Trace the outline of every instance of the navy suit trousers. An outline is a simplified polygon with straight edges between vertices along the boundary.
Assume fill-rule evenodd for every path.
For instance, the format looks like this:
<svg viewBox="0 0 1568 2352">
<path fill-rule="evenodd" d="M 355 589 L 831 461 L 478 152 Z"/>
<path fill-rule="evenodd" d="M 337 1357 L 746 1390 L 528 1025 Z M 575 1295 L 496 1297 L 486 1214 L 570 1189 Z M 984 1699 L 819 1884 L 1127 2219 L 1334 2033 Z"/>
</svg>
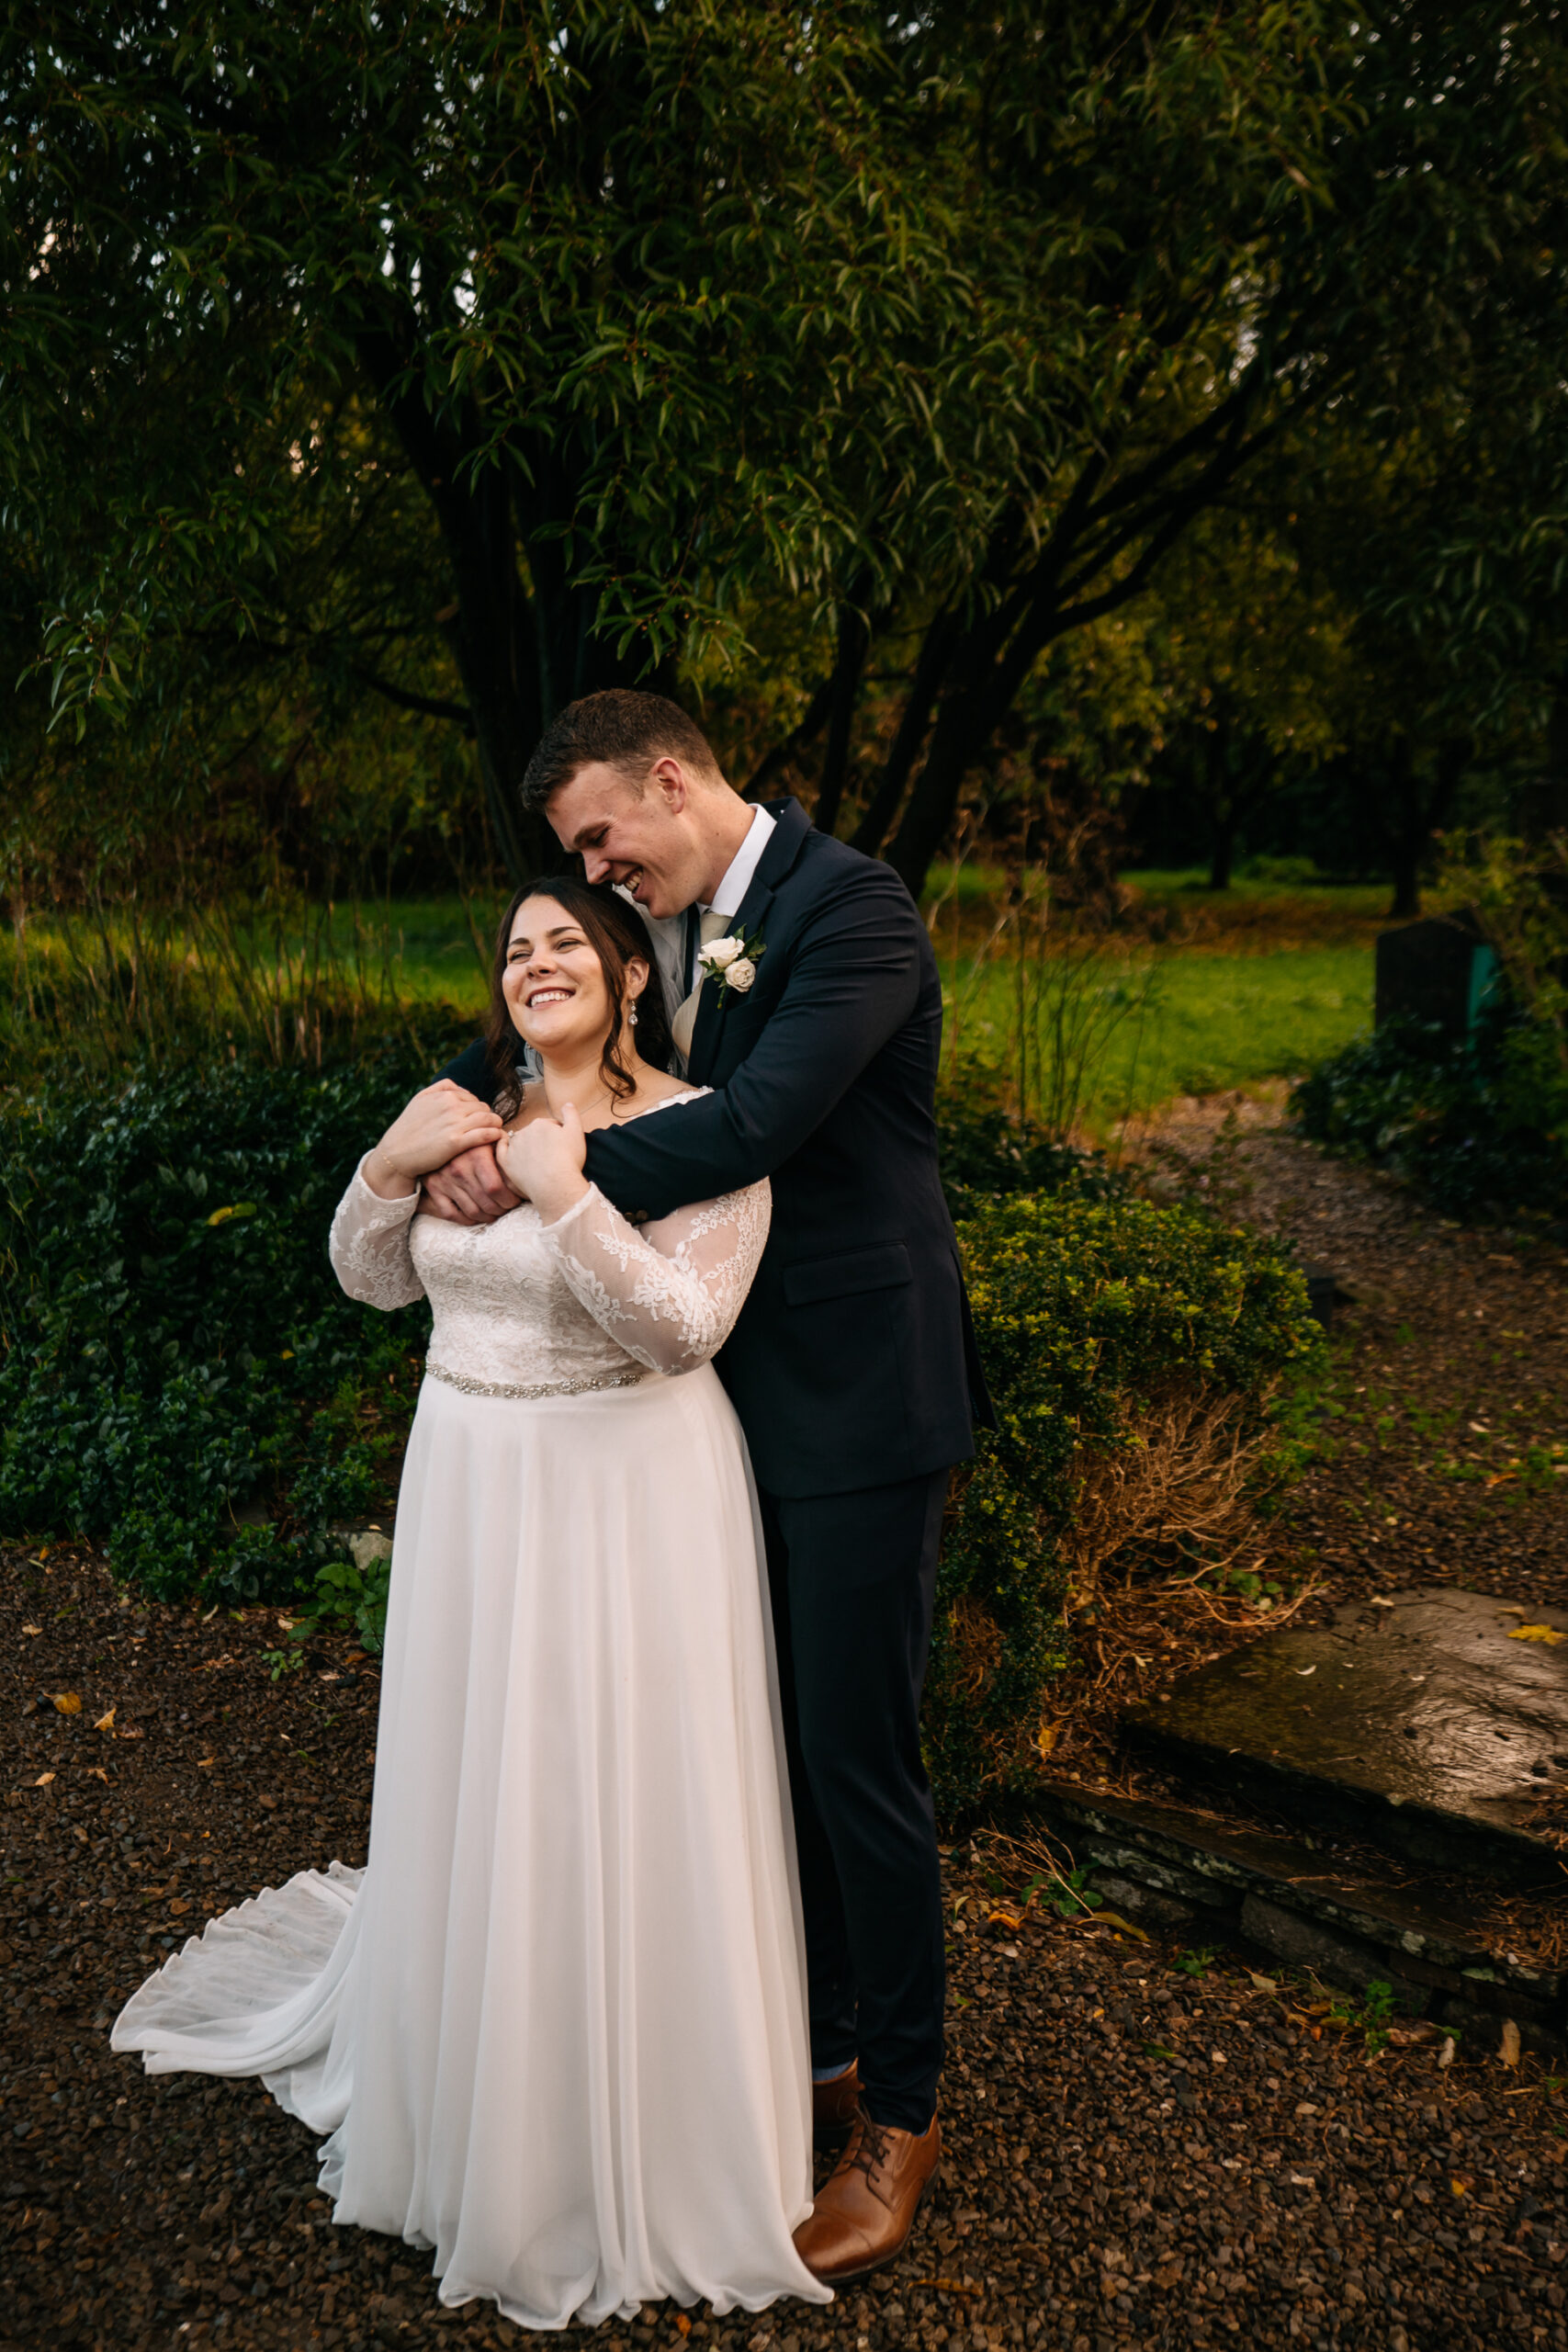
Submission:
<svg viewBox="0 0 1568 2352">
<path fill-rule="evenodd" d="M 942 2056 L 945 1978 L 942 1898 L 931 1794 L 920 1753 L 918 1721 L 931 1626 L 940 1533 L 951 1472 L 944 1470 L 883 1486 L 810 1498 L 761 1494 L 805 1917 L 813 2067 L 840 2069 L 858 2056 L 865 2102 L 875 2121 L 923 2133 L 934 2110 Z"/>
</svg>

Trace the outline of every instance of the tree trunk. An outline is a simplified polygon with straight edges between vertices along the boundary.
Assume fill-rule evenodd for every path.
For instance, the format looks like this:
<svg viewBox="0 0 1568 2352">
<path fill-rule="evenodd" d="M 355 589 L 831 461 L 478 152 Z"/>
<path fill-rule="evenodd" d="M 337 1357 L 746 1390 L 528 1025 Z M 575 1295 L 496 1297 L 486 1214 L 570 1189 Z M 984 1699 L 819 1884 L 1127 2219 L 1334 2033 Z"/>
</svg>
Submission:
<svg viewBox="0 0 1568 2352">
<path fill-rule="evenodd" d="M 412 467 L 434 506 L 451 570 L 456 602 L 441 624 L 462 679 L 492 830 L 511 879 L 558 869 L 562 854 L 546 822 L 524 816 L 518 802 L 523 775 L 543 730 L 568 702 L 609 686 L 637 685 L 669 694 L 675 679 L 673 657 L 652 662 L 635 647 L 622 656 L 610 637 L 596 634 L 597 597 L 570 578 L 561 543 L 547 527 L 574 512 L 577 483 L 569 448 L 529 450 L 535 485 L 526 519 L 517 514 L 508 456 L 472 469 L 462 461 L 478 444 L 479 419 L 464 426 L 437 421 L 405 376 L 400 347 L 406 336 L 396 322 L 360 337 L 360 357 Z M 520 538 L 526 548 L 535 597 L 525 592 L 518 559 Z"/>
<path fill-rule="evenodd" d="M 1211 863 L 1209 887 L 1212 891 L 1228 890 L 1232 885 L 1235 851 L 1241 812 L 1229 772 L 1231 750 L 1228 729 L 1217 721 L 1207 736 L 1204 748 L 1207 790 L 1211 817 Z"/>
<path fill-rule="evenodd" d="M 1393 896 L 1389 913 L 1393 920 L 1415 920 L 1420 913 L 1419 861 L 1427 837 L 1412 747 L 1408 737 L 1399 737 L 1394 744 L 1389 763 L 1393 797 Z"/>
<path fill-rule="evenodd" d="M 1209 885 L 1210 891 L 1225 891 L 1232 888 L 1235 849 L 1238 827 L 1237 813 L 1228 807 L 1223 814 L 1216 815 L 1213 822 Z"/>
<path fill-rule="evenodd" d="M 1394 804 L 1393 836 L 1393 897 L 1390 910 L 1392 920 L 1415 920 L 1420 913 L 1420 872 L 1433 836 L 1450 817 L 1472 747 L 1468 736 L 1447 737 L 1437 748 L 1431 788 L 1424 792 L 1416 766 L 1414 750 L 1408 737 L 1396 740 L 1391 763 Z"/>
<path fill-rule="evenodd" d="M 1559 678 L 1549 710 L 1545 765 L 1540 775 L 1527 784 L 1520 797 L 1520 830 L 1526 839 L 1536 842 L 1568 829 L 1568 679 Z"/>
<path fill-rule="evenodd" d="M 813 820 L 817 829 L 829 835 L 835 832 L 847 775 L 852 725 L 871 634 L 865 615 L 855 604 L 840 608 L 828 741 Z"/>
</svg>

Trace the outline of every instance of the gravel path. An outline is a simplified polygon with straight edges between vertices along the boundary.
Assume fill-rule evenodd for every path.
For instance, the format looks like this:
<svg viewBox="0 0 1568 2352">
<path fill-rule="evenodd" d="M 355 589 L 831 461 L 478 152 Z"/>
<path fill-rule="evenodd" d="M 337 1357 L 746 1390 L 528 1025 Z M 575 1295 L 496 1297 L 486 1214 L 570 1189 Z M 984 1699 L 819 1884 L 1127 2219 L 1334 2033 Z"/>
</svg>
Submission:
<svg viewBox="0 0 1568 2352">
<path fill-rule="evenodd" d="M 1334 2024 L 1309 1986 L 1258 1984 L 1237 1963 L 1200 1964 L 1170 1944 L 1010 1911 L 967 1847 L 948 1857 L 953 1926 L 947 2172 L 901 2265 L 821 2314 L 792 2307 L 724 2323 L 663 2309 L 587 2339 L 607 2347 L 697 2344 L 769 2352 L 1035 2345 L 1073 2352 L 1235 2342 L 1436 2352 L 1445 2346 L 1563 2346 L 1567 2109 L 1540 2062 L 1462 2055 L 1444 2072 L 1431 2045 L 1368 2055 L 1359 2028 Z M 489 2346 L 524 2339 L 485 2308 L 441 2314 L 422 2257 L 388 2240 L 333 2229 L 314 2188 L 310 2142 L 254 2084 L 147 2076 L 107 2050 L 107 2018 L 151 1965 L 205 1915 L 307 1862 L 363 1859 L 376 1693 L 374 1674 L 338 1653 L 275 1687 L 260 1659 L 272 1626 L 123 1607 L 96 1563 L 11 1556 L 0 1582 L 0 1677 L 17 1742 L 3 1815 L 6 2033 L 0 2081 L 0 2346 Z"/>
<path fill-rule="evenodd" d="M 1337 2021 L 1315 1990 L 1103 1927 L 1012 1914 L 987 1861 L 965 1846 L 947 1858 L 953 1929 L 946 2169 L 903 2263 L 821 2313 L 789 2306 L 723 2322 L 664 2308 L 584 2338 L 604 2347 L 715 2346 L 764 2352 L 1031 2345 L 1061 2352 L 1236 2344 L 1416 2352 L 1568 2345 L 1565 2074 L 1463 2051 L 1446 2070 L 1432 2045 L 1368 2051 L 1365 2022 Z M 393 2242 L 334 2229 L 314 2189 L 311 2142 L 254 2084 L 149 2077 L 107 2052 L 107 2020 L 148 1969 L 206 1916 L 306 1864 L 364 1859 L 378 1690 L 373 1668 L 339 1645 L 275 1687 L 260 1657 L 279 1636 L 265 1613 L 208 1621 L 118 1601 L 99 1563 L 62 1550 L 0 1558 L 0 1702 L 16 1731 L 6 1768 L 0 1946 L 7 2003 L 0 2076 L 0 2346 L 489 2346 L 525 2340 L 485 2307 L 441 2313 L 423 2258 Z M 1324 1604 L 1395 1582 L 1454 1579 L 1525 1601 L 1568 1602 L 1568 1550 L 1551 1449 L 1568 1429 L 1568 1296 L 1560 1259 L 1443 1227 L 1393 1190 L 1258 1125 L 1244 1150 L 1250 1214 L 1293 1233 L 1356 1294 L 1336 1337 L 1337 1448 L 1298 1491 L 1284 1533 L 1325 1575 Z M 1200 1156 L 1213 1141 L 1209 1109 L 1166 1130 Z"/>
</svg>

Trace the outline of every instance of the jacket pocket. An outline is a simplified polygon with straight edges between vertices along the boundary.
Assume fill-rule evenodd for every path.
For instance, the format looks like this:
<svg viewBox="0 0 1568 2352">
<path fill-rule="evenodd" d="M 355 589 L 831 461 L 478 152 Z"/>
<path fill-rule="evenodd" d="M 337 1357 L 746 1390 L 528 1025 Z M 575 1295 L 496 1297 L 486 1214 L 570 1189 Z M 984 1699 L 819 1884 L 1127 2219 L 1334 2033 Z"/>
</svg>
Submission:
<svg viewBox="0 0 1568 2352">
<path fill-rule="evenodd" d="M 786 1306 L 799 1306 L 840 1297 L 907 1285 L 912 1281 L 912 1270 L 906 1244 L 894 1241 L 782 1269 L 782 1293 Z"/>
</svg>

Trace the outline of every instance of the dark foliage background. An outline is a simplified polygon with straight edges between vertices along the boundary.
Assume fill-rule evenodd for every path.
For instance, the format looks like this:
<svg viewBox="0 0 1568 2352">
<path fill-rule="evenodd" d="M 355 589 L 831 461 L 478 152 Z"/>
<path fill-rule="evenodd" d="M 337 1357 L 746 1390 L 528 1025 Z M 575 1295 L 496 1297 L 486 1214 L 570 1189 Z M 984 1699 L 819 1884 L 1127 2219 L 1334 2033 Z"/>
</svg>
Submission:
<svg viewBox="0 0 1568 2352">
<path fill-rule="evenodd" d="M 357 1158 L 435 1065 L 434 1038 L 395 1042 L 361 1060 L 320 1072 L 212 1058 L 167 1075 L 143 1071 L 114 1094 L 64 1071 L 0 1110 L 0 1528 L 35 1535 L 78 1530 L 107 1544 L 117 1577 L 162 1597 L 282 1598 L 300 1588 L 323 1553 L 331 1521 L 369 1508 L 382 1462 L 407 1427 L 428 1319 L 423 1307 L 378 1317 L 344 1297 L 324 1254 L 331 1215 Z"/>
</svg>

